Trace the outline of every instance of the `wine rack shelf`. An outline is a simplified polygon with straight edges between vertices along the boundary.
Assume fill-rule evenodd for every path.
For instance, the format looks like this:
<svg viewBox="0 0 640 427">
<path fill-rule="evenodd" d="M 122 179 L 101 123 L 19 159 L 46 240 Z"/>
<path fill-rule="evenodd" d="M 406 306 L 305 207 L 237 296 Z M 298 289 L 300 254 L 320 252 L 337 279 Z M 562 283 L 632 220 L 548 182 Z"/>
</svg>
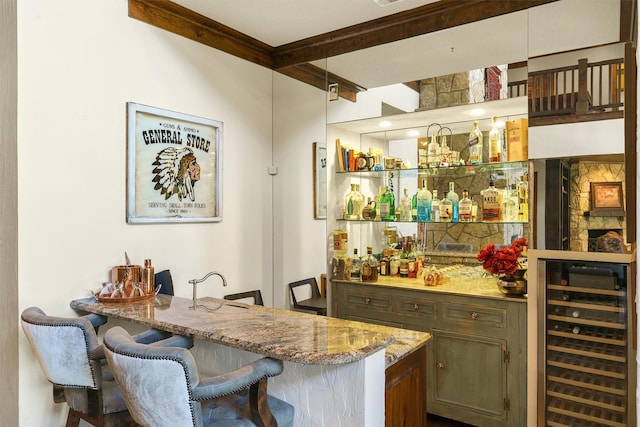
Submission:
<svg viewBox="0 0 640 427">
<path fill-rule="evenodd" d="M 544 384 L 539 393 L 539 403 L 545 407 L 545 418 L 539 421 L 539 426 L 605 426 L 620 427 L 635 426 L 634 396 L 635 384 L 635 351 L 630 341 L 634 335 L 633 326 L 629 321 L 630 305 L 633 298 L 628 296 L 628 285 L 634 283 L 634 270 L 630 264 L 605 262 L 586 262 L 578 260 L 545 260 L 543 271 L 546 279 L 543 296 L 538 305 L 545 311 L 541 317 L 543 324 L 540 350 L 544 368 Z M 576 275 L 569 272 L 576 271 L 598 271 L 602 275 Z"/>
</svg>

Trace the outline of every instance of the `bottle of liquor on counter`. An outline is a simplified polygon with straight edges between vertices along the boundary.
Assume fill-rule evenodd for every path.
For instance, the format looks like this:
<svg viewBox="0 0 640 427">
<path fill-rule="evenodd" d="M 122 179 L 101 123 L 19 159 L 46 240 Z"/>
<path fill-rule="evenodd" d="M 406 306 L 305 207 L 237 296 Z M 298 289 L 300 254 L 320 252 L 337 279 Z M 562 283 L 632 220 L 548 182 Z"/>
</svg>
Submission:
<svg viewBox="0 0 640 427">
<path fill-rule="evenodd" d="M 439 220 L 441 222 L 452 222 L 453 208 L 452 201 L 448 197 L 448 193 L 449 192 L 445 191 L 442 199 L 439 204 L 439 213 L 440 211 Z"/>
<path fill-rule="evenodd" d="M 390 276 L 395 276 L 393 277 L 399 276 L 400 258 L 400 256 L 398 252 L 394 250 L 393 254 L 391 255 L 390 262 Z"/>
<path fill-rule="evenodd" d="M 412 196 L 411 203 L 411 220 L 415 222 L 417 221 L 417 211 L 418 213 L 417 204 L 417 196 L 420 189 L 418 189 L 418 191 Z"/>
<path fill-rule="evenodd" d="M 481 221 L 486 222 L 500 222 L 502 219 L 502 196 L 500 191 L 496 188 L 493 180 L 489 180 L 489 186 L 483 193 Z"/>
<path fill-rule="evenodd" d="M 361 282 L 376 282 L 378 279 L 378 263 L 377 259 L 372 255 L 372 246 L 367 246 L 367 253 L 361 260 Z"/>
<path fill-rule="evenodd" d="M 350 280 L 354 281 L 358 281 L 360 280 L 361 270 L 361 260 L 359 256 L 358 257 L 358 252 L 357 248 L 354 248 L 353 256 L 351 259 L 351 261 Z"/>
<path fill-rule="evenodd" d="M 529 208 L 528 202 L 529 186 L 528 184 L 527 175 L 522 175 L 518 184 L 518 202 L 519 200 L 518 221 L 521 222 L 528 222 Z"/>
<path fill-rule="evenodd" d="M 426 184 L 426 180 L 423 179 L 422 184 L 420 191 L 416 194 L 417 202 L 417 222 L 427 222 L 431 221 L 431 209 L 432 201 L 433 197 L 431 192 L 427 189 Z"/>
<path fill-rule="evenodd" d="M 503 158 L 503 144 L 502 129 L 497 126 L 497 117 L 493 116 L 493 122 L 492 127 L 489 134 L 489 162 L 493 163 L 498 162 L 502 162 L 506 159 Z"/>
<path fill-rule="evenodd" d="M 400 200 L 400 205 L 402 209 L 402 213 L 400 219 L 404 221 L 411 221 L 411 199 L 408 194 L 408 188 L 404 188 L 404 191 L 403 195 Z"/>
<path fill-rule="evenodd" d="M 451 201 L 452 205 L 452 211 L 451 222 L 459 222 L 459 195 L 455 191 L 455 182 L 449 182 L 449 190 L 446 197 Z"/>
<path fill-rule="evenodd" d="M 430 168 L 435 168 L 439 167 L 441 160 L 441 148 L 437 141 L 437 133 L 433 131 L 430 143 L 429 142 L 427 150 L 428 166 Z"/>
<path fill-rule="evenodd" d="M 380 275 L 383 276 L 390 276 L 390 264 L 389 251 L 385 249 L 383 252 L 383 256 L 380 262 Z"/>
<path fill-rule="evenodd" d="M 472 209 L 473 203 L 468 194 L 468 190 L 464 189 L 462 194 L 464 195 L 458 204 L 458 208 L 459 222 L 471 222 L 473 217 L 472 213 Z"/>
<path fill-rule="evenodd" d="M 346 255 L 348 248 L 348 233 L 346 229 L 335 229 L 333 232 L 333 249 L 335 257 L 340 257 Z"/>
<path fill-rule="evenodd" d="M 483 163 L 483 136 L 481 132 L 478 127 L 478 121 L 474 121 L 472 129 L 469 135 L 468 141 L 469 149 L 469 163 L 473 165 Z"/>
<path fill-rule="evenodd" d="M 433 191 L 433 195 L 431 205 L 431 222 L 440 222 L 440 202 L 438 198 L 438 192 L 435 188 Z"/>
</svg>

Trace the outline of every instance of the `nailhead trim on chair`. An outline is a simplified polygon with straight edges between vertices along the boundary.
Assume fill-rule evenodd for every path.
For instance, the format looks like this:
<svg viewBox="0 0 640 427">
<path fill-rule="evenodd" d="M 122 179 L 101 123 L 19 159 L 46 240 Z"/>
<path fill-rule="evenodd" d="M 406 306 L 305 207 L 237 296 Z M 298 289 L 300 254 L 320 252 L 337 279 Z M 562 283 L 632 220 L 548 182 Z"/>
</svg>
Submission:
<svg viewBox="0 0 640 427">
<path fill-rule="evenodd" d="M 142 357 L 136 354 L 132 354 L 128 352 L 118 351 L 115 350 L 108 345 L 104 344 L 109 350 L 117 354 L 118 354 L 134 358 L 138 358 L 144 360 L 166 360 L 178 362 L 182 366 L 188 386 L 189 401 L 201 401 L 210 400 L 206 398 L 195 399 L 192 394 L 192 386 L 190 382 L 189 377 L 187 374 L 187 368 L 184 364 L 183 361 L 177 358 L 166 356 L 159 357 L 155 356 Z M 264 375 L 257 380 L 245 386 L 221 395 L 218 397 L 228 396 L 259 382 L 263 378 L 273 377 L 273 375 Z M 193 410 L 193 406 L 190 404 L 191 413 L 192 419 L 192 424 L 195 425 L 195 418 Z"/>
<path fill-rule="evenodd" d="M 82 325 L 71 323 L 64 322 L 48 323 L 26 321 L 33 325 L 48 327 L 75 327 L 81 329 L 85 335 L 87 333 L 87 329 Z M 60 386 L 65 387 L 72 388 L 89 389 L 98 390 L 96 372 L 94 371 L 93 364 L 89 363 L 92 378 L 94 385 L 94 387 L 83 386 L 79 385 L 67 384 L 59 384 Z M 91 360 L 90 355 L 89 357 L 90 352 L 87 341 L 85 339 L 85 348 L 88 360 Z"/>
</svg>

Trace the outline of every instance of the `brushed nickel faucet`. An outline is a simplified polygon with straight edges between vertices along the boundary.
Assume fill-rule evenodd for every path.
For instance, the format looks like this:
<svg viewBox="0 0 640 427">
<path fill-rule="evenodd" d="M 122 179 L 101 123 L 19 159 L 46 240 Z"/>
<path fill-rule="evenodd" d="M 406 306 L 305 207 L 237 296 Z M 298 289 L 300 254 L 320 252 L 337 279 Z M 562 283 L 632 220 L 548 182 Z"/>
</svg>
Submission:
<svg viewBox="0 0 640 427">
<path fill-rule="evenodd" d="M 220 306 L 213 309 L 211 309 L 203 305 L 198 305 L 197 302 L 196 290 L 199 283 L 203 282 L 211 276 L 216 275 L 220 277 L 223 284 L 223 288 L 227 286 L 226 278 L 220 273 L 215 271 L 211 271 L 204 276 L 200 279 L 193 279 L 188 281 L 193 287 L 193 306 L 189 308 L 194 310 L 199 307 L 203 308 L 210 311 L 220 308 Z"/>
</svg>

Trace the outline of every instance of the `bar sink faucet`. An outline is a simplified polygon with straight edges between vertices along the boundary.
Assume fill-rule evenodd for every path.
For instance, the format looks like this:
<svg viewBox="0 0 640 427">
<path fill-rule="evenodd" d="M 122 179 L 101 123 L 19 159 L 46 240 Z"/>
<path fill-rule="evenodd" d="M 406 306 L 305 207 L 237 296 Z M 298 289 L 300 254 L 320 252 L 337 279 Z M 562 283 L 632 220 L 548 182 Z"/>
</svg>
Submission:
<svg viewBox="0 0 640 427">
<path fill-rule="evenodd" d="M 226 278 L 220 273 L 215 271 L 208 272 L 203 278 L 199 279 L 193 279 L 188 281 L 193 287 L 193 306 L 189 308 L 194 310 L 199 307 L 203 308 L 210 311 L 220 308 L 220 306 L 213 309 L 211 309 L 203 305 L 198 305 L 197 302 L 196 290 L 199 283 L 203 282 L 211 276 L 216 275 L 220 277 L 223 284 L 223 288 L 227 286 Z"/>
</svg>

